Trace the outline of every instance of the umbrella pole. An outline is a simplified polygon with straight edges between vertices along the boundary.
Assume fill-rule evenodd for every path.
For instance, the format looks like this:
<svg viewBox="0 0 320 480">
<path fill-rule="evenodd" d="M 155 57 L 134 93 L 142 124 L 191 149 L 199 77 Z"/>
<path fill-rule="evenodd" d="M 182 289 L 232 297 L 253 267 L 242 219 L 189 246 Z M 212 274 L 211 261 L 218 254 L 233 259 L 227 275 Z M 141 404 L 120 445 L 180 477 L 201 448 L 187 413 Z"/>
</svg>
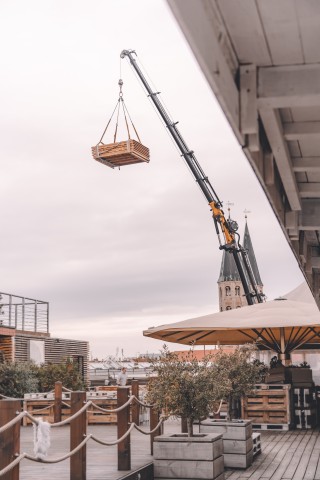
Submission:
<svg viewBox="0 0 320 480">
<path fill-rule="evenodd" d="M 278 356 L 279 360 L 281 361 L 284 366 L 289 366 L 293 363 L 291 361 L 291 357 L 290 353 L 279 353 Z"/>
<path fill-rule="evenodd" d="M 286 353 L 285 331 L 285 330 L 282 326 L 280 329 L 280 348 L 281 350 L 279 354 L 278 355 L 279 360 L 283 363 L 284 366 L 288 366 L 291 365 L 291 357 L 290 353 Z"/>
</svg>

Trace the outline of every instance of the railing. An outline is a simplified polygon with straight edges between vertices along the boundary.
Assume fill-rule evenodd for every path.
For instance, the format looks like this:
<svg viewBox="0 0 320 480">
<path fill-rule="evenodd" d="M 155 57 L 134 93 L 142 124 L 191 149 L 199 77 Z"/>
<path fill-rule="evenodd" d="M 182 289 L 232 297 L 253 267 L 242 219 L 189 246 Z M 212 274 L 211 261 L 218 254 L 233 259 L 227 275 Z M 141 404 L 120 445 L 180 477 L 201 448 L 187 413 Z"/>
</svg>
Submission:
<svg viewBox="0 0 320 480">
<path fill-rule="evenodd" d="M 0 326 L 14 328 L 18 330 L 27 331 L 49 333 L 49 303 L 44 301 L 23 297 L 2 292 L 0 292 Z"/>
<path fill-rule="evenodd" d="M 71 416 L 64 420 L 57 420 L 61 414 L 59 406 L 61 402 L 56 397 L 55 410 L 55 421 L 51 424 L 36 418 L 26 411 L 21 411 L 21 401 L 13 399 L 1 399 L 0 404 L 0 480 L 19 480 L 19 465 L 24 459 L 49 464 L 58 463 L 70 458 L 70 480 L 86 480 L 86 446 L 89 441 L 93 441 L 107 447 L 117 445 L 118 451 L 118 470 L 123 471 L 131 469 L 130 435 L 133 429 L 137 429 L 141 434 L 150 435 L 151 455 L 153 451 L 153 441 L 155 436 L 161 434 L 162 427 L 165 417 L 160 417 L 159 412 L 155 411 L 152 406 L 142 402 L 134 395 L 129 396 L 129 387 L 119 387 L 117 393 L 117 408 L 110 410 L 99 407 L 91 400 L 87 400 L 85 392 L 70 392 L 70 400 Z M 90 408 L 109 413 L 117 413 L 117 440 L 108 443 L 92 434 L 87 434 L 87 416 Z M 46 441 L 37 442 L 37 438 L 49 436 L 49 429 L 63 426 L 70 423 L 70 452 L 58 458 L 47 458 Z M 20 425 L 24 418 L 28 418 L 36 427 L 35 444 L 35 455 L 31 456 L 27 453 L 20 453 Z M 139 427 L 139 406 L 150 409 L 150 430 L 146 431 Z M 130 405 L 132 420 L 130 423 Z"/>
<path fill-rule="evenodd" d="M 70 404 L 70 391 L 62 387 L 61 382 L 57 382 L 54 391 L 45 393 L 33 393 L 25 395 L 23 401 L 23 409 L 36 418 L 40 417 L 49 422 L 58 421 L 57 412 L 59 410 L 59 421 L 67 418 L 71 415 Z M 107 386 L 95 391 L 90 391 L 86 393 L 86 399 L 94 401 L 95 405 L 99 406 L 105 409 L 112 409 L 116 407 L 117 403 L 117 393 L 118 387 Z M 106 424 L 117 423 L 117 417 L 116 413 L 105 413 L 94 408 L 90 408 L 88 412 L 87 420 L 89 425 L 94 424 Z M 136 396 L 139 400 L 144 401 L 144 387 L 139 386 L 138 380 L 132 381 L 131 390 L 132 394 Z M 139 413 L 139 422 L 143 423 L 148 420 L 149 409 L 140 406 Z M 28 417 L 24 417 L 23 424 L 25 426 L 31 423 Z M 134 416 L 134 404 L 130 410 L 131 416 Z"/>
</svg>

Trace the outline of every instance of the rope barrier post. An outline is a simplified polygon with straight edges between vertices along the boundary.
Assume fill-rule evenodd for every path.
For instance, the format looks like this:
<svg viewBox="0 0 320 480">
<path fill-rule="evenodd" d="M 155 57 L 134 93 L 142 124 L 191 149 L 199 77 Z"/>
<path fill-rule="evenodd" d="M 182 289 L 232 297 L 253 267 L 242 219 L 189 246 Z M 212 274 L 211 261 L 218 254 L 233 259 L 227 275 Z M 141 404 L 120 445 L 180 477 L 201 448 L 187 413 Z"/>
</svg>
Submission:
<svg viewBox="0 0 320 480">
<path fill-rule="evenodd" d="M 151 408 L 150 409 L 150 429 L 151 431 L 158 425 L 160 417 L 160 413 L 157 409 Z M 150 435 L 150 443 L 151 455 L 153 455 L 153 448 L 154 438 L 157 436 L 161 435 L 162 431 L 162 429 L 160 425 L 159 427 L 155 432 Z"/>
<path fill-rule="evenodd" d="M 131 456 L 130 437 L 130 433 L 123 441 L 118 444 L 118 471 L 131 470 Z M 130 421 L 130 404 L 127 407 L 117 413 L 117 429 L 118 439 L 122 437 L 126 433 L 128 429 L 128 425 Z M 119 408 L 127 402 L 129 398 L 129 387 L 118 387 L 117 392 L 117 408 Z"/>
<path fill-rule="evenodd" d="M 185 417 L 181 417 L 181 433 L 188 433 L 187 422 L 187 418 Z"/>
<path fill-rule="evenodd" d="M 62 409 L 62 382 L 58 381 L 56 383 L 55 381 L 54 396 L 55 394 L 54 403 L 54 423 L 60 422 L 61 421 Z"/>
<path fill-rule="evenodd" d="M 16 424 L 1 433 L 0 434 L 0 471 L 16 459 L 16 454 L 20 454 L 20 424 L 18 421 Z M 16 400 L 0 400 L 0 427 L 2 427 L 17 416 L 17 412 L 20 413 L 21 409 L 20 401 Z M 19 480 L 19 464 L 0 478 L 2 480 Z"/>
<path fill-rule="evenodd" d="M 132 422 L 139 426 L 140 424 L 139 413 L 140 415 L 140 406 L 137 402 L 133 402 L 132 407 L 131 405 L 132 418 Z M 134 395 L 138 400 L 139 398 L 139 381 L 137 380 L 132 380 L 131 386 L 132 390 L 132 395 Z"/>
<path fill-rule="evenodd" d="M 86 409 L 84 412 L 74 419 L 70 421 L 70 451 L 77 447 L 85 438 L 87 431 L 87 416 Z M 70 457 L 70 480 L 86 480 L 86 444 L 80 450 Z M 86 392 L 76 391 L 71 393 L 71 415 L 73 415 L 83 407 L 86 401 Z"/>
</svg>

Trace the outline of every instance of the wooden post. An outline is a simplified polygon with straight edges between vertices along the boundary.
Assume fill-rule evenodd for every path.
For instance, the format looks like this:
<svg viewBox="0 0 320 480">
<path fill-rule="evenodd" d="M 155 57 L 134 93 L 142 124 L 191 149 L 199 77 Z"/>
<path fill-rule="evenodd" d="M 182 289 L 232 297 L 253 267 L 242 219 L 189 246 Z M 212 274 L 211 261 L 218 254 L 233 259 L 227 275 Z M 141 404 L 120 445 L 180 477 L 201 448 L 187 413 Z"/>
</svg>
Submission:
<svg viewBox="0 0 320 480">
<path fill-rule="evenodd" d="M 160 415 L 158 410 L 151 408 L 150 409 L 150 430 L 152 430 L 156 427 L 159 422 Z M 161 435 L 161 425 L 155 432 L 150 435 L 150 441 L 151 455 L 153 455 L 153 446 L 154 438 L 159 435 Z"/>
<path fill-rule="evenodd" d="M 140 412 L 140 406 L 138 403 L 134 402 L 131 407 L 132 421 L 134 423 L 138 426 L 140 425 L 140 420 L 139 416 Z M 138 400 L 139 398 L 139 384 L 138 380 L 132 380 L 132 385 L 131 383 L 132 391 L 132 395 L 134 395 Z"/>
<path fill-rule="evenodd" d="M 18 422 L 14 425 L 0 434 L 0 471 L 16 459 L 16 454 L 20 454 L 20 422 Z M 21 405 L 19 400 L 0 400 L 0 427 L 2 427 L 14 418 L 16 418 L 17 414 L 21 412 Z M 1 480 L 19 480 L 19 464 L 11 470 L 8 473 L 1 477 Z"/>
<path fill-rule="evenodd" d="M 87 432 L 87 411 L 85 411 L 70 422 L 70 450 L 72 450 L 78 446 L 84 439 Z M 86 444 L 79 451 L 70 457 L 70 480 L 86 480 Z M 81 409 L 86 404 L 86 392 L 76 391 L 71 393 L 71 415 L 73 415 Z"/>
<path fill-rule="evenodd" d="M 54 423 L 59 422 L 61 421 L 62 405 L 62 382 L 58 381 L 54 383 L 56 384 L 55 385 L 54 396 L 55 394 L 54 403 Z"/>
<path fill-rule="evenodd" d="M 187 418 L 185 417 L 181 417 L 181 433 L 188 433 L 187 424 Z"/>
<path fill-rule="evenodd" d="M 118 471 L 131 470 L 131 454 L 130 437 L 130 433 L 123 441 L 118 444 Z M 118 439 L 122 437 L 125 434 L 129 427 L 130 415 L 130 404 L 126 408 L 117 413 L 117 429 Z M 117 390 L 117 408 L 121 407 L 124 404 L 128 401 L 129 395 L 129 387 L 119 387 Z"/>
</svg>

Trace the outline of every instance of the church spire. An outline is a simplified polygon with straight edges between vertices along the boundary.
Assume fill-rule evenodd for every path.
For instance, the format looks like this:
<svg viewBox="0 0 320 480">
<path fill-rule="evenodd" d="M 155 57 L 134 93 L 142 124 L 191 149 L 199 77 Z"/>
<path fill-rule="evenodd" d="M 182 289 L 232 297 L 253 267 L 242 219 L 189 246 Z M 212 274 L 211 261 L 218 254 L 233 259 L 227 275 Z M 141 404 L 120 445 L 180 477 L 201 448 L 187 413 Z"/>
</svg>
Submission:
<svg viewBox="0 0 320 480">
<path fill-rule="evenodd" d="M 241 280 L 232 254 L 227 251 L 223 251 L 223 254 L 220 271 L 218 282 L 220 311 L 232 309 L 247 305 Z M 247 220 L 247 216 L 245 216 L 246 221 L 242 245 L 248 253 L 249 260 L 257 283 L 258 288 L 262 293 L 263 286 L 258 268 L 248 227 Z"/>
<path fill-rule="evenodd" d="M 255 255 L 250 235 L 248 227 L 247 220 L 246 219 L 243 241 L 243 247 L 247 250 L 250 263 L 258 286 L 263 286 L 260 275 Z"/>
</svg>

